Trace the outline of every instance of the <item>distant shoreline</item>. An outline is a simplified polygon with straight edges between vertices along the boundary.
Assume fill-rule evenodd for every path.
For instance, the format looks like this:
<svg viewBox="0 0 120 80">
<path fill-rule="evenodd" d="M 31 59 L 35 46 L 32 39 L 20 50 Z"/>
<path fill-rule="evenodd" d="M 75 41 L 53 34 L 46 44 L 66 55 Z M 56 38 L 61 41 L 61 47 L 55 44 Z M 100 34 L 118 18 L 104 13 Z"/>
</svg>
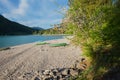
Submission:
<svg viewBox="0 0 120 80">
<path fill-rule="evenodd" d="M 33 35 L 34 36 L 64 36 L 63 40 L 64 39 L 70 39 L 74 37 L 71 35 Z M 15 45 L 12 46 L 0 47 L 0 51 L 5 49 L 9 49 L 11 47 L 22 45 L 26 44 L 30 44 L 38 42 L 39 42 L 41 41 L 37 41 L 33 42 L 27 43 Z M 44 40 L 43 42 L 54 40 L 60 40 L 58 39 L 53 39 L 49 40 Z M 26 35 L 22 35 L 20 36 L 24 36 Z M 27 36 L 31 36 L 31 35 L 27 35 Z M 16 34 L 16 36 L 17 36 L 17 35 Z"/>
<path fill-rule="evenodd" d="M 0 51 L 0 68 L 0 79 L 3 80 L 11 79 L 20 80 L 18 79 L 24 80 L 25 78 L 29 78 L 29 80 L 32 80 L 30 79 L 35 77 L 33 76 L 37 76 L 36 72 L 48 69 L 63 68 L 68 68 L 74 64 L 76 60 L 79 60 L 81 56 L 80 55 L 81 52 L 80 49 L 70 44 L 69 40 L 65 39 L 59 39 L 55 40 L 52 40 L 44 41 L 50 44 L 40 45 L 36 45 L 37 42 L 26 44 L 19 45 L 15 46 L 9 48 L 11 49 L 5 49 L 7 50 Z M 70 45 L 58 47 L 52 47 L 48 45 L 54 43 L 66 43 Z M 12 76 L 10 77 L 5 77 L 7 76 Z M 32 74 L 34 75 L 31 75 Z M 26 77 L 23 77 L 24 76 Z"/>
<path fill-rule="evenodd" d="M 9 36 L 0 36 L 0 45 L 1 43 L 0 48 L 1 48 L 13 46 L 22 44 L 31 43 L 39 41 L 44 41 L 49 40 L 60 39 L 64 38 L 65 35 L 18 35 L 20 36 L 16 35 L 12 36 L 11 35 Z"/>
</svg>

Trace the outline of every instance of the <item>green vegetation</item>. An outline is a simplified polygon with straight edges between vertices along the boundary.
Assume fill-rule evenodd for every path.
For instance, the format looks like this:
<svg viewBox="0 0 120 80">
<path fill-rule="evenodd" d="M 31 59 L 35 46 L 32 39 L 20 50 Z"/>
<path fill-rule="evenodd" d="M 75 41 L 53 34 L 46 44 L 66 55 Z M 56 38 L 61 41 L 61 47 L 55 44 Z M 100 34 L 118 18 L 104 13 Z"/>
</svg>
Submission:
<svg viewBox="0 0 120 80">
<path fill-rule="evenodd" d="M 69 7 L 70 7 L 66 15 L 66 21 L 63 23 L 66 29 L 66 33 L 69 33 L 74 35 L 74 38 L 72 39 L 73 43 L 79 46 L 81 46 L 83 53 L 84 56 L 89 60 L 91 64 L 89 69 L 87 70 L 81 75 L 83 77 L 78 77 L 78 80 L 98 80 L 103 77 L 102 76 L 102 75 L 111 68 L 120 64 L 120 15 L 119 17 L 120 11 L 120 1 L 118 0 L 69 0 Z"/>
<path fill-rule="evenodd" d="M 6 47 L 4 48 L 0 48 L 0 51 L 5 50 L 11 49 L 9 48 L 11 47 Z"/>
<path fill-rule="evenodd" d="M 43 45 L 48 44 L 50 43 L 44 42 L 39 42 L 35 45 Z"/>
<path fill-rule="evenodd" d="M 52 28 L 44 30 L 36 31 L 32 34 L 41 34 L 39 35 L 46 34 L 65 34 L 65 28 L 61 26 L 63 25 L 61 24 L 57 24 L 53 25 L 53 28 Z"/>
<path fill-rule="evenodd" d="M 58 43 L 54 44 L 50 44 L 49 46 L 56 47 L 62 46 L 66 46 L 68 44 L 66 43 Z"/>
<path fill-rule="evenodd" d="M 37 31 L 31 28 L 20 24 L 9 20 L 4 17 L 1 15 L 0 16 L 0 35 L 26 35 L 31 34 L 35 31 Z"/>
</svg>

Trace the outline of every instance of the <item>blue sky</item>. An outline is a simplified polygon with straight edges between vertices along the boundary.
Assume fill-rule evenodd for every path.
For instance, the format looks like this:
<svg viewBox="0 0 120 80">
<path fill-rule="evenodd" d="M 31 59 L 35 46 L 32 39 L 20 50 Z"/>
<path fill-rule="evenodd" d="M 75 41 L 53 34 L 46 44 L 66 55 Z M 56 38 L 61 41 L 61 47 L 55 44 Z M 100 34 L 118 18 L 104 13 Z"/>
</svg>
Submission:
<svg viewBox="0 0 120 80">
<path fill-rule="evenodd" d="M 67 4 L 68 0 L 0 0 L 0 14 L 1 14 L 7 18 L 13 21 L 15 21 L 28 26 L 33 27 L 41 27 L 45 29 L 47 29 L 52 27 L 51 25 L 59 23 L 63 20 L 61 19 L 65 16 L 62 14 L 66 14 L 65 13 L 68 8 L 68 5 Z"/>
</svg>

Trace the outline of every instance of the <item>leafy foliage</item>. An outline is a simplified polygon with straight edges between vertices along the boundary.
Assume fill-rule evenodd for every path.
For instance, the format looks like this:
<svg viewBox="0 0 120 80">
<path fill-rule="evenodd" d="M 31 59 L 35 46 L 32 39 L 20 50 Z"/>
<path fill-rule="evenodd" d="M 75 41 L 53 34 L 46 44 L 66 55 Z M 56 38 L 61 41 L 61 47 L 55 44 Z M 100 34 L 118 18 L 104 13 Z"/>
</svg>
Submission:
<svg viewBox="0 0 120 80">
<path fill-rule="evenodd" d="M 73 34 L 74 34 L 73 42 L 78 45 L 81 45 L 84 55 L 91 59 L 91 64 L 92 64 L 94 69 L 90 70 L 93 75 L 93 77 L 97 75 L 94 73 L 100 73 L 100 71 L 104 71 L 109 69 L 109 68 L 119 64 L 118 62 L 120 61 L 119 57 L 120 57 L 120 36 L 120 15 L 119 17 L 120 11 L 120 6 L 119 8 L 120 1 L 118 0 L 69 0 L 69 5 L 70 7 L 66 16 L 67 20 L 68 21 L 64 23 L 67 27 L 67 31 L 65 32 L 69 32 Z M 105 70 L 101 70 L 101 68 L 103 69 Z"/>
<path fill-rule="evenodd" d="M 63 26 L 62 28 L 62 24 L 57 24 L 55 25 L 54 26 L 54 27 L 49 29 L 43 30 L 38 31 L 40 32 L 35 32 L 35 34 L 64 34 L 65 32 L 65 30 Z"/>
</svg>

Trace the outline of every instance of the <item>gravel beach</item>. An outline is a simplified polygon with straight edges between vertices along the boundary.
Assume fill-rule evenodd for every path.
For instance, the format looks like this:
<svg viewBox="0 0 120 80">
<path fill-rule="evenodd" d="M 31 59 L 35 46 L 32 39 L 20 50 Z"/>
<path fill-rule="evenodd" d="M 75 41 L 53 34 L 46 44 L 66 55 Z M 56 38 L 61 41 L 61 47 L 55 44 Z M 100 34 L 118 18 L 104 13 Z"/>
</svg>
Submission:
<svg viewBox="0 0 120 80">
<path fill-rule="evenodd" d="M 50 44 L 40 45 L 36 45 L 37 42 L 33 43 L 26 44 L 10 47 L 10 49 L 0 51 L 0 80 L 31 80 L 36 74 L 37 76 L 36 72 L 39 71 L 47 69 L 62 68 L 66 68 L 71 66 L 75 61 L 80 59 L 81 52 L 80 48 L 74 46 L 70 44 L 69 40 L 65 39 L 58 39 L 56 40 L 44 41 L 51 44 L 54 43 L 61 43 L 63 42 L 68 44 L 70 45 L 58 47 L 52 47 L 48 45 Z M 24 76 L 25 75 L 30 78 L 29 79 Z"/>
</svg>

